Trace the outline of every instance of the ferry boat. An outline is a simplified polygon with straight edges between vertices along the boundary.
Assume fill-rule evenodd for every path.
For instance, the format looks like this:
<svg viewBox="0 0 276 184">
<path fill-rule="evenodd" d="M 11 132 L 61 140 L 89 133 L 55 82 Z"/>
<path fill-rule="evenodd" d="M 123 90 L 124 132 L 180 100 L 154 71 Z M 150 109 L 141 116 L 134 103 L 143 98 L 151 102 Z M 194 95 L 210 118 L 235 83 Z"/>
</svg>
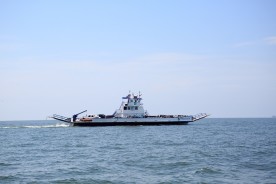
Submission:
<svg viewBox="0 0 276 184">
<path fill-rule="evenodd" d="M 134 126 L 143 125 L 141 126 L 148 125 L 185 125 L 189 123 L 189 122 L 193 122 L 204 118 L 209 115 L 205 113 L 201 113 L 196 115 L 149 115 L 147 111 L 144 108 L 141 102 L 142 100 L 140 92 L 136 95 L 130 93 L 126 96 L 122 98 L 122 102 L 119 109 L 118 109 L 111 115 L 100 114 L 88 115 L 78 118 L 80 114 L 87 112 L 87 110 L 81 112 L 73 115 L 72 118 L 65 117 L 60 115 L 54 114 L 51 118 L 68 123 L 70 123 L 70 126 Z"/>
</svg>

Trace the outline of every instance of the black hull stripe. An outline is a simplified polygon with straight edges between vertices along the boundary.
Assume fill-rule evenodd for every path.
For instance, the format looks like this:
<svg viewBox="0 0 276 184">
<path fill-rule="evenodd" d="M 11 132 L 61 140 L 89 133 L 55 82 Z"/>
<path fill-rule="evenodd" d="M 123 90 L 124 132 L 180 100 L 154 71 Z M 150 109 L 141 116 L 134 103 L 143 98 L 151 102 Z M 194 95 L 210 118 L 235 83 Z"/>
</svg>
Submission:
<svg viewBox="0 0 276 184">
<path fill-rule="evenodd" d="M 184 121 L 186 122 L 181 122 L 177 121 L 175 122 L 105 122 L 101 123 L 91 122 L 77 122 L 73 123 L 73 126 L 142 126 L 148 126 L 169 125 L 186 125 L 190 122 Z"/>
</svg>

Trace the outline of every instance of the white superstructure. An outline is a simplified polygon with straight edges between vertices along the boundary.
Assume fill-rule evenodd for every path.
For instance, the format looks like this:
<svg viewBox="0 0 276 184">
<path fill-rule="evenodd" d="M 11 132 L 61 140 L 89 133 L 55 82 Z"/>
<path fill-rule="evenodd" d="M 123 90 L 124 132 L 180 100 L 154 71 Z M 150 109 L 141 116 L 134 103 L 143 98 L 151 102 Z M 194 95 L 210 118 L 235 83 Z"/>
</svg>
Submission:
<svg viewBox="0 0 276 184">
<path fill-rule="evenodd" d="M 114 116 L 118 118 L 142 118 L 146 116 L 145 109 L 144 111 L 143 105 L 141 102 L 142 98 L 140 92 L 139 95 L 130 94 L 125 97 L 122 98 L 123 100 L 119 109 L 115 112 Z"/>
</svg>

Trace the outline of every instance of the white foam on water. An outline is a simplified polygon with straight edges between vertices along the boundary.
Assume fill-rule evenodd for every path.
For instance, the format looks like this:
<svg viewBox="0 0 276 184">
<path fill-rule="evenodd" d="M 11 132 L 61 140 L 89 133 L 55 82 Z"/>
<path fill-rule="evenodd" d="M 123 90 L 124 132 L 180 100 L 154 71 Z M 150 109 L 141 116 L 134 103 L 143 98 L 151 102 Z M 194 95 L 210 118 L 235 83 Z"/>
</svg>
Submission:
<svg viewBox="0 0 276 184">
<path fill-rule="evenodd" d="M 20 128 L 22 127 L 11 126 L 9 127 L 0 127 L 0 129 L 4 129 L 13 128 Z"/>
<path fill-rule="evenodd" d="M 0 127 L 1 128 L 5 129 L 10 128 L 56 128 L 69 127 L 69 124 L 67 123 L 56 123 L 58 124 L 46 125 L 35 125 L 19 126 L 12 126 Z"/>
<path fill-rule="evenodd" d="M 58 124 L 51 125 L 47 125 L 35 126 L 23 126 L 23 128 L 54 128 L 65 127 L 69 127 L 69 124 L 58 123 Z"/>
</svg>

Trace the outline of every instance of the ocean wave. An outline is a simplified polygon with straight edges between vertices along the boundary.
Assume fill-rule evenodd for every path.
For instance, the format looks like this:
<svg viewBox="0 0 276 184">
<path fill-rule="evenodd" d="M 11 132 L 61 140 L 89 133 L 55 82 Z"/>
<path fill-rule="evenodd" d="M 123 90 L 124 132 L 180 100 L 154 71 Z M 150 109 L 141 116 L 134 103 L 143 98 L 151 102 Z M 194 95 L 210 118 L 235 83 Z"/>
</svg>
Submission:
<svg viewBox="0 0 276 184">
<path fill-rule="evenodd" d="M 195 174 L 217 174 L 221 173 L 220 170 L 212 168 L 213 167 L 202 167 L 204 168 L 200 168 L 200 169 L 195 171 Z"/>
</svg>

